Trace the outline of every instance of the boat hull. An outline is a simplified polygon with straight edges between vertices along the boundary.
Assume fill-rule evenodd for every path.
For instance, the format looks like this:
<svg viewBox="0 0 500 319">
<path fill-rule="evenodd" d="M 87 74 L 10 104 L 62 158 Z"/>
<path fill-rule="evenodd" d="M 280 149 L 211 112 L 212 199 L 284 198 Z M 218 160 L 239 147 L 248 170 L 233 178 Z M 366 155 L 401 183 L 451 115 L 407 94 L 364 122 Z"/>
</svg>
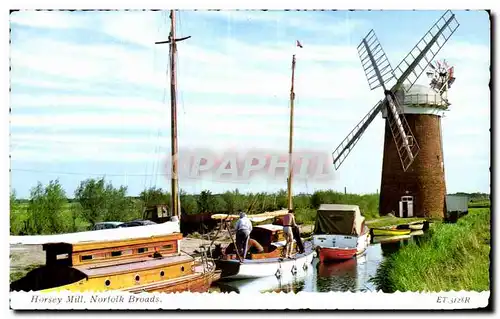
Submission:
<svg viewBox="0 0 500 319">
<path fill-rule="evenodd" d="M 246 259 L 242 261 L 236 260 L 226 260 L 220 259 L 215 261 L 218 269 L 222 270 L 221 277 L 223 279 L 251 279 L 272 276 L 280 277 L 284 273 L 294 273 L 298 274 L 307 270 L 310 266 L 315 255 L 315 253 L 310 244 L 306 249 L 304 253 L 295 255 L 293 259 L 275 258 L 270 258 L 250 260 Z"/>
<path fill-rule="evenodd" d="M 352 259 L 357 253 L 357 249 L 355 248 L 348 249 L 342 248 L 338 248 L 320 247 L 319 250 L 319 256 L 320 262 L 337 261 Z"/>
<path fill-rule="evenodd" d="M 133 293 L 152 292 L 162 292 L 166 293 L 185 292 L 207 292 L 211 285 L 215 282 L 220 279 L 221 271 L 210 271 L 205 273 L 197 273 L 191 276 L 186 276 L 174 279 L 142 286 L 133 287 L 121 290 Z"/>
<path fill-rule="evenodd" d="M 410 234 L 411 230 L 409 229 L 373 229 L 373 235 L 376 236 L 399 236 L 406 235 Z"/>
<path fill-rule="evenodd" d="M 348 260 L 364 253 L 369 245 L 370 237 L 369 233 L 365 233 L 359 236 L 330 235 L 315 235 L 313 238 L 316 248 L 318 251 L 318 255 L 320 262 L 324 262 Z"/>
</svg>

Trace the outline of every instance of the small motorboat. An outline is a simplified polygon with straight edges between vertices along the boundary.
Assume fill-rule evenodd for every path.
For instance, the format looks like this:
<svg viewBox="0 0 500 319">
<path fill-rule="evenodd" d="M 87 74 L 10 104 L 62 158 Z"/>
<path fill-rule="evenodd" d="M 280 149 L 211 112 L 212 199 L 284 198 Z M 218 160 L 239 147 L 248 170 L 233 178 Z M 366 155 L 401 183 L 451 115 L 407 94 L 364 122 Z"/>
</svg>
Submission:
<svg viewBox="0 0 500 319">
<path fill-rule="evenodd" d="M 372 230 L 374 236 L 399 236 L 406 235 L 410 234 L 411 230 L 412 229 L 391 229 L 387 228 L 387 229 L 380 228 L 376 228 Z"/>
<path fill-rule="evenodd" d="M 424 224 L 422 223 L 420 224 L 410 224 L 409 227 L 411 230 L 423 230 Z"/>
<path fill-rule="evenodd" d="M 348 260 L 364 253 L 369 245 L 370 239 L 369 229 L 364 224 L 365 218 L 362 216 L 358 206 L 354 205 L 322 204 L 318 209 L 313 238 L 313 243 L 317 250 L 321 262 Z"/>
</svg>

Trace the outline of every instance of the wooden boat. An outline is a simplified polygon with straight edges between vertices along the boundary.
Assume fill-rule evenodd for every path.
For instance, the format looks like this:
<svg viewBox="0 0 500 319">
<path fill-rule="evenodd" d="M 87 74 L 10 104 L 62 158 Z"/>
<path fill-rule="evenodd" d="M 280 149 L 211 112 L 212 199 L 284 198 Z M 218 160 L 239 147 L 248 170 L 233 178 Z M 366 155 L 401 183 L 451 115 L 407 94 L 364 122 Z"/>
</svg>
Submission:
<svg viewBox="0 0 500 319">
<path fill-rule="evenodd" d="M 270 276 L 259 278 L 235 280 L 225 280 L 219 281 L 215 284 L 220 290 L 222 292 L 251 293 L 257 293 L 277 291 L 278 292 L 288 292 L 298 285 L 305 285 L 306 278 L 310 278 L 313 274 L 314 270 L 314 265 L 311 265 L 306 271 L 300 272 L 294 275 L 292 272 L 282 272 L 281 277 Z"/>
<path fill-rule="evenodd" d="M 421 224 L 410 224 L 409 227 L 410 230 L 423 230 L 424 225 L 423 223 Z"/>
<path fill-rule="evenodd" d="M 346 260 L 362 254 L 365 252 L 370 242 L 369 228 L 364 225 L 364 217 L 362 216 L 358 206 L 354 205 L 322 204 L 318 209 L 315 227 L 313 233 L 313 242 L 318 252 L 320 262 L 337 261 Z"/>
<path fill-rule="evenodd" d="M 216 271 L 214 262 L 197 263 L 194 258 L 180 252 L 180 241 L 183 235 L 177 232 L 147 237 L 146 233 L 155 233 L 162 224 L 151 226 L 141 226 L 127 229 L 126 238 L 118 239 L 116 234 L 125 233 L 119 229 L 102 230 L 74 234 L 53 235 L 54 240 L 50 241 L 50 236 L 26 236 L 30 237 L 41 237 L 49 242 L 43 243 L 43 248 L 46 252 L 46 264 L 29 272 L 26 276 L 12 283 L 10 287 L 11 291 L 37 291 L 48 292 L 68 290 L 73 292 L 118 290 L 136 293 L 143 292 L 179 292 L 183 291 L 206 292 L 212 283 L 220 278 L 220 272 Z M 83 235 L 91 236 L 98 240 L 77 240 L 83 239 Z M 115 239 L 107 240 L 100 239 L 106 235 Z M 26 241 L 32 243 L 37 242 L 33 238 Z"/>
<path fill-rule="evenodd" d="M 408 239 L 412 237 L 410 234 L 406 234 L 408 235 L 387 236 L 374 236 L 372 242 L 375 243 L 381 243 L 379 244 L 389 243 L 398 242 L 402 240 Z"/>
<path fill-rule="evenodd" d="M 221 278 L 232 279 L 239 279 L 260 278 L 270 276 L 280 277 L 286 273 L 290 273 L 298 275 L 308 269 L 315 255 L 311 242 L 304 242 L 304 253 L 297 253 L 295 244 L 292 251 L 294 258 L 288 259 L 283 259 L 286 242 L 283 231 L 283 226 L 270 224 L 266 224 L 253 227 L 250 237 L 252 241 L 249 246 L 249 253 L 245 256 L 240 258 L 236 253 L 235 245 L 232 243 L 225 247 L 215 260 L 218 269 L 222 270 Z M 260 253 L 251 247 L 258 246 L 254 243 L 258 243 Z"/>
<path fill-rule="evenodd" d="M 376 228 L 372 230 L 374 236 L 397 236 L 406 235 L 410 234 L 411 230 L 412 229 L 384 229 Z"/>
</svg>

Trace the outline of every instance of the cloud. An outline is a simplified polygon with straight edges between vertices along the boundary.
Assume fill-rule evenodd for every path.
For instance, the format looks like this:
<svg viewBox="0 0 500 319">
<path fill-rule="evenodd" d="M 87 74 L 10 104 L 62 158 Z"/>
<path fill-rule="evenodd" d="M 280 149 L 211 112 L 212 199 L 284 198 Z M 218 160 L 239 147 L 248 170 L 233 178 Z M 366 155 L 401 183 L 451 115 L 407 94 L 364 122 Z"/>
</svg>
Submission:
<svg viewBox="0 0 500 319">
<path fill-rule="evenodd" d="M 296 54 L 297 60 L 295 77 L 295 126 L 294 141 L 297 148 L 311 147 L 326 152 L 331 152 L 383 95 L 382 89 L 369 90 L 354 44 L 347 40 L 361 28 L 365 29 L 371 22 L 355 19 L 344 20 L 345 15 L 324 15 L 320 13 L 242 12 L 187 12 L 182 15 L 183 27 L 178 34 L 194 36 L 178 45 L 178 124 L 179 142 L 182 147 L 207 147 L 215 149 L 266 147 L 287 150 L 291 67 L 291 54 Z M 168 152 L 170 144 L 170 118 L 167 70 L 168 62 L 168 46 L 153 45 L 154 41 L 166 38 L 166 26 L 160 14 L 149 12 L 111 12 L 95 14 L 56 14 L 37 17 L 33 14 L 15 18 L 11 27 L 30 26 L 41 29 L 23 28 L 11 47 L 12 124 L 13 161 L 44 164 L 83 161 L 94 163 L 105 161 L 128 165 L 153 162 Z M 449 94 L 452 106 L 443 122 L 446 164 L 461 160 L 474 161 L 489 154 L 488 130 L 490 114 L 489 87 L 489 46 L 451 40 L 439 55 L 455 66 L 457 79 Z M 378 115 L 339 171 L 339 183 L 355 189 L 365 182 L 373 186 L 379 183 L 385 122 Z M 408 52 L 399 52 L 400 48 L 389 47 L 387 57 L 403 57 Z M 469 153 L 463 150 L 464 139 L 474 145 Z M 295 37 L 303 42 L 304 49 L 295 48 Z M 419 83 L 428 84 L 424 74 Z M 81 32 L 81 38 L 74 38 L 75 32 Z M 52 32 L 38 32 L 49 27 Z"/>
<path fill-rule="evenodd" d="M 69 13 L 70 12 L 50 11 L 21 10 L 21 11 L 10 13 L 10 22 L 14 24 L 32 27 L 58 29 L 65 29 L 88 26 L 83 16 Z"/>
</svg>

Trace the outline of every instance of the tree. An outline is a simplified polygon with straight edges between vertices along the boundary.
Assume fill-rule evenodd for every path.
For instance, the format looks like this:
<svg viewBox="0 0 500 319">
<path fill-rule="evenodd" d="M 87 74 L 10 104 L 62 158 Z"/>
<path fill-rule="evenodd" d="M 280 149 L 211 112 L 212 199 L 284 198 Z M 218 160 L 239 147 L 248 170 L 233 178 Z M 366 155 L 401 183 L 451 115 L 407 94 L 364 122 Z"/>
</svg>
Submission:
<svg viewBox="0 0 500 319">
<path fill-rule="evenodd" d="M 15 189 L 12 189 L 10 195 L 10 234 L 16 234 L 18 233 L 18 229 L 17 225 L 18 221 L 19 211 L 20 206 L 18 201 L 16 197 L 16 193 Z"/>
<path fill-rule="evenodd" d="M 180 197 L 181 211 L 186 214 L 196 214 L 198 211 L 198 204 L 196 200 L 193 195 L 191 195 L 187 194 L 184 190 L 180 190 Z"/>
<path fill-rule="evenodd" d="M 133 207 L 133 203 L 131 199 L 126 196 L 127 191 L 127 187 L 122 186 L 118 189 L 114 188 L 110 183 L 106 187 L 105 193 L 107 198 L 106 203 L 106 213 L 103 219 L 105 221 L 117 221 L 122 220 L 127 218 L 131 215 Z"/>
<path fill-rule="evenodd" d="M 28 213 L 27 232 L 35 234 L 42 234 L 46 233 L 51 234 L 62 232 L 64 225 L 61 216 L 67 201 L 67 199 L 64 191 L 58 180 L 52 181 L 45 188 L 39 181 L 37 186 L 31 189 L 30 200 L 28 206 Z"/>
<path fill-rule="evenodd" d="M 171 195 L 166 192 L 165 192 L 160 188 L 150 187 L 152 188 L 146 189 L 140 193 L 140 198 L 143 202 L 145 206 L 152 206 L 156 205 L 165 204 L 170 205 L 170 196 Z"/>
<path fill-rule="evenodd" d="M 200 194 L 197 200 L 198 208 L 201 213 L 213 212 L 213 211 L 215 207 L 215 201 L 213 196 L 210 191 L 206 190 L 205 190 L 200 193 Z"/>
<path fill-rule="evenodd" d="M 94 179 L 88 179 L 81 182 L 79 186 L 75 191 L 75 198 L 80 204 L 82 208 L 81 213 L 82 217 L 84 218 L 93 226 L 105 216 L 106 212 L 106 206 L 107 196 L 105 186 L 105 182 L 104 177 L 98 180 Z"/>
</svg>

